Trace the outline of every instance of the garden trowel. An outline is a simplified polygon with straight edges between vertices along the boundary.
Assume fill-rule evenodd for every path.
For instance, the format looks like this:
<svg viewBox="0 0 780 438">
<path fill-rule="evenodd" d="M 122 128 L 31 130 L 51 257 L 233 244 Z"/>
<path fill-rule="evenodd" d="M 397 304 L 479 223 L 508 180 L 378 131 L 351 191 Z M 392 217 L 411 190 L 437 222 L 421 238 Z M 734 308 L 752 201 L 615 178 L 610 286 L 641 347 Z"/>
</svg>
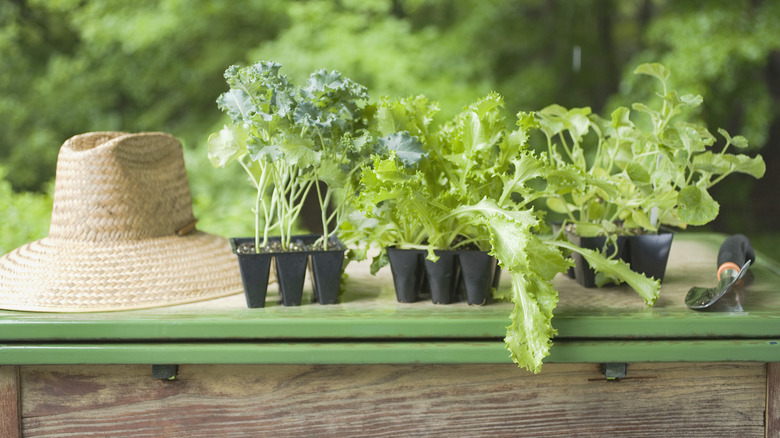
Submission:
<svg viewBox="0 0 780 438">
<path fill-rule="evenodd" d="M 755 261 L 755 254 L 748 238 L 740 233 L 727 238 L 719 249 L 718 258 L 717 286 L 713 288 L 693 287 L 688 292 L 685 299 L 685 305 L 694 310 L 721 311 L 742 311 L 742 304 L 747 295 L 746 285 L 750 279 L 747 275 L 751 263 Z"/>
</svg>

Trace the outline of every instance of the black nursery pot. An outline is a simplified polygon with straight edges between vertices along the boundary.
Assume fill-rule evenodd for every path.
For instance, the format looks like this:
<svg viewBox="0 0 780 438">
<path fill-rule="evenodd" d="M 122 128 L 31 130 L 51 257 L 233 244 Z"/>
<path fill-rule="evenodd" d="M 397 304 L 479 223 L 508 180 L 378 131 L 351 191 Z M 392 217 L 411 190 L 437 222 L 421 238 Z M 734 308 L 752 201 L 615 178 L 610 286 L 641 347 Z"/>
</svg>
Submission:
<svg viewBox="0 0 780 438">
<path fill-rule="evenodd" d="M 431 299 L 434 304 L 448 304 L 460 301 L 461 291 L 465 291 L 467 303 L 474 305 L 482 305 L 486 303 L 490 295 L 491 288 L 498 286 L 500 271 L 495 258 L 482 251 L 468 250 L 434 250 L 439 259 L 435 262 L 427 260 L 427 251 L 414 249 L 400 249 L 390 247 L 387 251 L 390 262 L 398 302 L 417 302 L 423 293 L 426 285 L 430 291 Z"/>
<path fill-rule="evenodd" d="M 275 263 L 277 278 L 282 304 L 286 306 L 301 306 L 306 270 L 310 257 L 315 296 L 321 304 L 330 304 L 337 303 L 345 250 L 313 250 L 242 254 L 237 252 L 237 248 L 244 243 L 254 243 L 254 238 L 230 238 L 233 253 L 237 253 L 247 304 L 251 308 L 264 307 L 266 299 L 271 260 Z M 321 236 L 315 235 L 305 235 L 303 236 L 293 236 L 292 240 L 308 247 Z M 271 237 L 271 241 L 279 242 L 279 237 Z"/>
<path fill-rule="evenodd" d="M 669 254 L 674 234 L 669 229 L 660 229 L 658 234 L 633 235 L 629 236 L 617 236 L 617 257 L 629 264 L 632 271 L 663 281 Z M 595 287 L 595 272 L 584 259 L 581 255 L 575 253 L 571 255 L 575 261 L 574 272 L 576 281 L 585 287 Z M 602 250 L 606 241 L 605 237 L 593 237 L 583 238 L 571 233 L 567 233 L 570 240 L 574 243 L 584 248 L 596 250 Z M 615 249 L 611 244 L 607 249 L 608 254 L 612 254 Z"/>
<path fill-rule="evenodd" d="M 345 249 L 339 250 L 315 250 L 311 252 L 310 259 L 310 267 L 312 275 L 315 299 L 321 304 L 337 304 L 339 301 L 339 293 L 344 265 L 344 261 Z"/>
<path fill-rule="evenodd" d="M 500 280 L 500 269 L 494 257 L 483 251 L 460 251 L 458 254 L 461 272 L 461 276 L 465 291 L 468 304 L 473 305 L 482 305 L 487 302 L 491 288 L 497 288 Z"/>
<path fill-rule="evenodd" d="M 663 281 L 674 234 L 669 230 L 661 229 L 658 234 L 652 235 L 639 235 L 627 237 L 627 251 L 624 251 L 623 260 L 630 264 L 632 270 L 643 274 L 648 277 L 652 277 L 658 280 Z"/>
<path fill-rule="evenodd" d="M 278 283 L 283 306 L 300 306 L 302 301 L 302 296 L 309 253 L 304 250 L 299 252 L 293 252 L 275 253 L 274 256 Z"/>
<path fill-rule="evenodd" d="M 400 302 L 409 303 L 418 301 L 422 289 L 425 273 L 423 260 L 427 251 L 414 249 L 401 249 L 393 247 L 388 247 L 387 251 L 392 273 L 397 300 Z"/>
<path fill-rule="evenodd" d="M 244 242 L 242 238 L 231 238 L 230 240 L 233 251 L 238 256 L 238 260 L 247 306 L 250 308 L 261 308 L 265 306 L 270 269 L 272 258 L 271 254 L 264 253 L 258 254 L 241 254 L 237 252 L 237 246 Z M 255 239 L 248 238 L 251 241 Z"/>
<path fill-rule="evenodd" d="M 449 304 L 458 300 L 459 295 L 458 290 L 460 275 L 460 266 L 457 262 L 457 251 L 435 250 L 434 253 L 440 258 L 435 262 L 425 258 L 424 262 L 426 274 L 431 293 L 431 299 L 434 304 Z"/>
</svg>

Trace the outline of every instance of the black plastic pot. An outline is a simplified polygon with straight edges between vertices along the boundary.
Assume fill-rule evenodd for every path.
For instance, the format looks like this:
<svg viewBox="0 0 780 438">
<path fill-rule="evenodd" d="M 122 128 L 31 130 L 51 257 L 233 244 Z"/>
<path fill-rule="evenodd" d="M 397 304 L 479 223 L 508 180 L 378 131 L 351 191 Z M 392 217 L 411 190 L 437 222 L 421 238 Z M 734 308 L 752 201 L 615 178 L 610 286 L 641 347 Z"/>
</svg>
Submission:
<svg viewBox="0 0 780 438">
<path fill-rule="evenodd" d="M 632 270 L 654 278 L 663 281 L 669 254 L 674 234 L 669 230 L 661 229 L 658 234 L 652 234 L 625 236 L 617 236 L 617 257 L 629 264 Z M 595 287 L 595 272 L 585 260 L 577 252 L 572 254 L 575 261 L 574 273 L 576 281 L 586 287 Z M 567 233 L 568 238 L 574 243 L 584 248 L 596 250 L 603 249 L 606 241 L 606 237 L 593 237 L 583 238 L 571 233 Z M 615 247 L 611 245 L 607 247 L 607 254 L 613 254 Z"/>
<path fill-rule="evenodd" d="M 427 250 L 387 248 L 398 302 L 416 302 L 426 291 L 426 285 L 430 292 L 432 302 L 436 304 L 447 304 L 461 301 L 461 291 L 465 291 L 465 296 L 468 303 L 474 305 L 481 305 L 487 302 L 492 288 L 497 287 L 500 277 L 500 269 L 497 264 L 495 258 L 482 251 L 464 250 L 451 251 L 443 250 L 434 251 L 440 257 L 435 263 L 427 259 Z"/>
<path fill-rule="evenodd" d="M 337 304 L 339 301 L 339 293 L 344 265 L 344 260 L 345 250 L 324 250 L 320 251 L 312 251 L 310 258 L 311 263 L 310 267 L 312 275 L 315 299 L 321 304 Z"/>
<path fill-rule="evenodd" d="M 654 278 L 663 281 L 674 234 L 670 231 L 661 229 L 657 235 L 639 235 L 627 237 L 627 250 L 623 254 L 623 259 L 631 265 L 632 270 Z"/>
<path fill-rule="evenodd" d="M 425 273 L 423 259 L 427 251 L 412 249 L 402 249 L 390 247 L 387 251 L 393 277 L 397 300 L 400 302 L 409 303 L 418 301 L 424 281 Z"/>
<path fill-rule="evenodd" d="M 254 238 L 230 238 L 233 252 L 237 254 L 248 308 L 264 307 L 266 299 L 271 260 L 275 263 L 277 278 L 282 304 L 286 306 L 301 306 L 307 264 L 311 256 L 311 267 L 315 296 L 321 304 L 332 304 L 338 302 L 338 294 L 343 268 L 344 250 L 313 250 L 241 254 L 236 249 L 244 243 L 254 243 Z M 292 240 L 309 246 L 321 236 L 315 235 L 304 235 L 302 236 L 293 236 Z M 271 237 L 271 241 L 279 242 L 279 237 Z"/>
<path fill-rule="evenodd" d="M 309 252 L 293 252 L 275 253 L 274 256 L 278 283 L 283 306 L 300 306 L 302 301 L 302 295 Z"/>
<path fill-rule="evenodd" d="M 465 290 L 468 304 L 473 305 L 482 305 L 486 303 L 490 293 L 491 288 L 497 288 L 500 278 L 500 267 L 496 264 L 496 259 L 485 252 L 481 251 L 461 251 L 458 255 L 461 272 L 461 276 Z"/>
<path fill-rule="evenodd" d="M 457 258 L 458 252 L 454 251 L 440 250 L 433 251 L 439 258 L 434 262 L 425 258 L 424 262 L 426 275 L 430 289 L 432 302 L 435 304 L 448 304 L 458 301 L 459 296 L 458 289 L 460 277 L 460 266 L 457 262 Z"/>
<path fill-rule="evenodd" d="M 271 254 L 237 254 L 247 305 L 250 308 L 261 308 L 265 306 L 270 269 L 272 258 Z M 236 253 L 235 244 L 232 250 Z M 232 244 L 234 239 L 230 239 Z"/>
</svg>

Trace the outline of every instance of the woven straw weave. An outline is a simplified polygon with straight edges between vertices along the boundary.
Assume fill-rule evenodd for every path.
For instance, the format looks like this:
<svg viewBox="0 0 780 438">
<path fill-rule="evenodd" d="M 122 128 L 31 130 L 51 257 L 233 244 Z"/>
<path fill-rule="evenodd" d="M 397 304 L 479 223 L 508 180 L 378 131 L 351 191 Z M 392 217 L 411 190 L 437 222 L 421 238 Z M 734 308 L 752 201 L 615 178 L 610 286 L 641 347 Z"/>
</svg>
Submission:
<svg viewBox="0 0 780 438">
<path fill-rule="evenodd" d="M 96 132 L 73 137 L 63 144 L 58 159 L 50 232 L 46 238 L 23 246 L 0 258 L 0 308 L 15 310 L 71 312 L 136 309 L 186 303 L 224 296 L 241 291 L 241 282 L 236 260 L 226 239 L 198 231 L 181 236 L 176 233 L 194 222 L 189 187 L 180 143 L 171 135 L 160 133 L 129 134 L 117 132 Z"/>
</svg>

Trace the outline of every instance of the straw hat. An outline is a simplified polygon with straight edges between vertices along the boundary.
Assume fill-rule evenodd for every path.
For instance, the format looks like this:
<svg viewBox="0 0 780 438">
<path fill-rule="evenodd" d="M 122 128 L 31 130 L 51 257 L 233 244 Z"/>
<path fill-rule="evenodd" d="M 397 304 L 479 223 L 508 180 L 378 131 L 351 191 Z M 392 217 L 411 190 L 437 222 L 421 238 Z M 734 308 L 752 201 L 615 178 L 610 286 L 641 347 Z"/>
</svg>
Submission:
<svg viewBox="0 0 780 438">
<path fill-rule="evenodd" d="M 0 258 L 0 308 L 13 310 L 71 312 L 122 310 L 164 306 L 210 299 L 240 292 L 242 288 L 236 260 L 226 239 L 195 230 L 190 195 L 181 146 L 176 138 L 164 133 L 95 132 L 72 137 L 63 144 L 58 157 L 50 231 L 47 237 L 20 247 Z"/>
</svg>

